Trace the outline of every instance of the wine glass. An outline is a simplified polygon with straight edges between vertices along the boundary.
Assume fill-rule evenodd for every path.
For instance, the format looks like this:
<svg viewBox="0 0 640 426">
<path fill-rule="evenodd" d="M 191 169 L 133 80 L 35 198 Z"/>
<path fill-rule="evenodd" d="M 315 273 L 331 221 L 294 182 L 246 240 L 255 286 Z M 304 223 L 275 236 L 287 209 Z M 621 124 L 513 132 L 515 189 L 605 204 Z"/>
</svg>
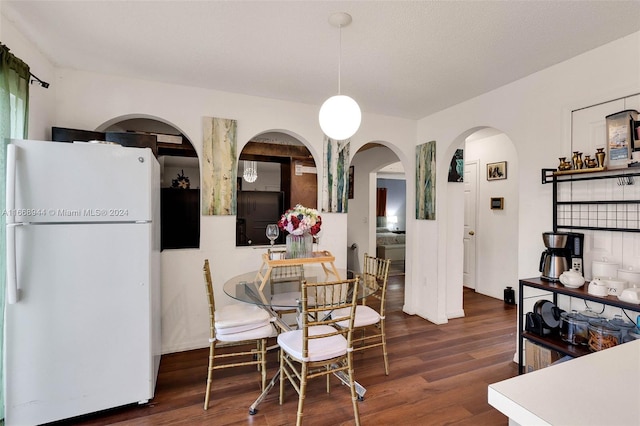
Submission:
<svg viewBox="0 0 640 426">
<path fill-rule="evenodd" d="M 266 235 L 270 242 L 272 247 L 275 243 L 275 241 L 279 236 L 279 229 L 277 225 L 275 224 L 268 224 L 266 228 Z"/>
</svg>

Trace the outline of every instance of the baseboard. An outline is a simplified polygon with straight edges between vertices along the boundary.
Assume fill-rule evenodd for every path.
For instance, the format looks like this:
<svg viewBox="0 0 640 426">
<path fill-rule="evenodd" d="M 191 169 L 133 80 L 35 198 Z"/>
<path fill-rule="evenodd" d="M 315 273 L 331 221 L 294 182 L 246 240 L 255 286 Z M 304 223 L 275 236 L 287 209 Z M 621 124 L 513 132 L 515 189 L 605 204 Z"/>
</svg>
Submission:
<svg viewBox="0 0 640 426">
<path fill-rule="evenodd" d="M 449 319 L 460 318 L 465 316 L 464 310 L 462 309 L 459 310 L 447 312 L 447 318 Z"/>
</svg>

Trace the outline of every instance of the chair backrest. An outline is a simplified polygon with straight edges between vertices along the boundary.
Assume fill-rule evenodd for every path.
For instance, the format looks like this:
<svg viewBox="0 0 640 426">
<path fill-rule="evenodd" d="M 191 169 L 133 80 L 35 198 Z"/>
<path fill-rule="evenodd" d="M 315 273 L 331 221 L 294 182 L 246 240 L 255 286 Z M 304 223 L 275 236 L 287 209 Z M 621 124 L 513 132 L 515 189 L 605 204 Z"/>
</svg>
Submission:
<svg viewBox="0 0 640 426">
<path fill-rule="evenodd" d="M 366 252 L 364 256 L 363 281 L 363 285 L 376 292 L 370 296 L 377 298 L 380 302 L 379 314 L 384 317 L 387 283 L 390 264 L 390 259 L 384 259 L 370 256 Z M 365 303 L 364 298 L 362 303 Z"/>
<path fill-rule="evenodd" d="M 349 349 L 351 348 L 353 324 L 354 324 L 355 308 L 357 301 L 357 291 L 360 279 L 357 275 L 356 278 L 336 281 L 316 283 L 303 281 L 301 288 L 301 316 L 303 339 L 303 357 L 308 358 L 309 341 L 336 335 L 343 335 L 347 340 Z M 309 327 L 324 325 L 334 326 L 334 331 L 319 335 L 309 335 Z M 348 308 L 349 316 L 329 315 L 336 309 Z M 345 328 L 337 327 L 338 322 L 348 321 L 349 326 Z"/>
<path fill-rule="evenodd" d="M 204 277 L 205 285 L 209 308 L 210 334 L 210 339 L 215 339 L 215 301 L 212 281 L 209 263 L 208 259 L 205 259 L 203 269 L 203 273 Z"/>
</svg>

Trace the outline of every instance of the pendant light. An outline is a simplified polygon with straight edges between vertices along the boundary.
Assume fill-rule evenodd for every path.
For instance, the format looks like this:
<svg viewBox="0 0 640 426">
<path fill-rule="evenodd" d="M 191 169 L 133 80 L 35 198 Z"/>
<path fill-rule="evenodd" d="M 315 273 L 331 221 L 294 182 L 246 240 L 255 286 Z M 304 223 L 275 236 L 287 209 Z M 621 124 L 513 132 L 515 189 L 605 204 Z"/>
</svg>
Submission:
<svg viewBox="0 0 640 426">
<path fill-rule="evenodd" d="M 247 182 L 252 183 L 256 181 L 257 179 L 257 165 L 256 161 L 245 161 L 247 160 L 243 161 L 243 179 Z"/>
<path fill-rule="evenodd" d="M 332 96 L 323 103 L 320 109 L 319 116 L 319 120 L 320 126 L 325 135 L 334 140 L 344 140 L 349 138 L 354 135 L 360 126 L 361 120 L 361 112 L 357 102 L 350 97 L 341 94 L 341 54 L 342 28 L 349 25 L 352 21 L 352 17 L 349 14 L 342 12 L 331 14 L 329 18 L 329 23 L 334 26 L 339 28 L 340 32 L 339 66 L 338 69 L 338 95 Z"/>
</svg>

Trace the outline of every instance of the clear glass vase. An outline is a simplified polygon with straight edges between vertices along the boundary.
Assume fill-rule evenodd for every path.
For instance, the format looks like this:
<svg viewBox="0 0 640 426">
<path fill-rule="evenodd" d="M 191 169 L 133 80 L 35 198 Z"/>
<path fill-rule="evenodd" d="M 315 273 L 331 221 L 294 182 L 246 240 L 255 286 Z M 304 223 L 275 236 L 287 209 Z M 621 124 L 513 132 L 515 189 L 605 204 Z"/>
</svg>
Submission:
<svg viewBox="0 0 640 426">
<path fill-rule="evenodd" d="M 288 234 L 286 237 L 286 256 L 288 259 L 297 258 L 302 258 L 311 257 L 312 254 L 313 238 L 310 233 L 305 233 L 301 235 Z"/>
</svg>

